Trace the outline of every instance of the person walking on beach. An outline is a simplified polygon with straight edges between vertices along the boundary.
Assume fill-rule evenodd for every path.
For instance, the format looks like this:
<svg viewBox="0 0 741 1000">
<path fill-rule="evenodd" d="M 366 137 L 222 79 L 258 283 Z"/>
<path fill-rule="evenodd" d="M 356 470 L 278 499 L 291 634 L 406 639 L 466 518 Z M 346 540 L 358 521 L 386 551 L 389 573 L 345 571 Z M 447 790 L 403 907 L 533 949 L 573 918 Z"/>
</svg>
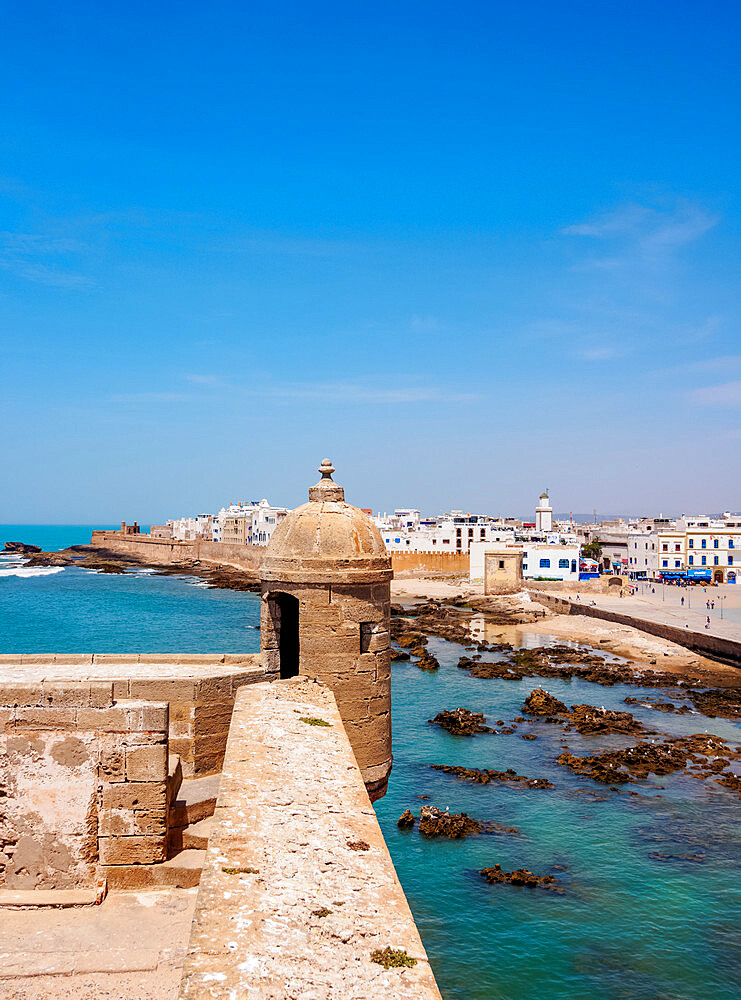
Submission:
<svg viewBox="0 0 741 1000">
<path fill-rule="evenodd" d="M 706 619 L 705 628 L 708 629 L 710 628 L 710 619 L 709 615 Z"/>
</svg>

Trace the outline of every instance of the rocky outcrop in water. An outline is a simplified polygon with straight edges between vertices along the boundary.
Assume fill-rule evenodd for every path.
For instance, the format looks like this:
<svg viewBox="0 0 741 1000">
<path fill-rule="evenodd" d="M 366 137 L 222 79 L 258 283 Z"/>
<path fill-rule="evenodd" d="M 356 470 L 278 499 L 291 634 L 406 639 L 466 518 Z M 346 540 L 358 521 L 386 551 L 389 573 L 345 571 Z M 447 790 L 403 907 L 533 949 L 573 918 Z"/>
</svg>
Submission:
<svg viewBox="0 0 741 1000">
<path fill-rule="evenodd" d="M 431 768 L 452 775 L 461 780 L 471 781 L 480 784 L 488 784 L 492 782 L 518 783 L 532 789 L 549 789 L 555 787 L 549 780 L 541 778 L 534 779 L 518 774 L 513 768 L 502 771 L 487 769 L 469 768 L 453 765 L 441 765 L 431 765 Z"/>
<path fill-rule="evenodd" d="M 741 760 L 741 754 L 732 750 L 722 738 L 708 734 L 696 734 L 692 736 L 670 739 L 662 743 L 640 743 L 633 747 L 581 757 L 576 756 L 566 751 L 559 756 L 557 763 L 568 767 L 577 774 L 584 775 L 604 784 L 621 784 L 645 779 L 651 774 L 661 776 L 684 770 L 691 764 L 697 765 L 697 777 L 708 777 L 718 773 L 729 764 L 731 758 Z M 709 758 L 716 758 L 711 763 Z"/>
<path fill-rule="evenodd" d="M 38 553 L 42 551 L 40 546 L 30 544 L 21 542 L 7 541 L 4 545 L 3 551 L 9 553 L 25 554 Z"/>
<path fill-rule="evenodd" d="M 464 708 L 460 707 L 454 710 L 446 710 L 439 712 L 433 719 L 427 720 L 431 724 L 439 725 L 453 735 L 460 736 L 470 736 L 480 733 L 491 733 L 495 730 L 485 724 L 485 718 L 483 714 L 474 712 Z"/>
<path fill-rule="evenodd" d="M 422 806 L 419 829 L 421 834 L 428 838 L 445 837 L 451 839 L 460 839 L 482 831 L 482 823 L 464 813 L 455 813 L 443 812 L 435 806 Z"/>
<path fill-rule="evenodd" d="M 523 711 L 529 714 L 545 716 L 552 716 L 566 714 L 570 711 L 565 704 L 547 692 L 542 689 L 538 688 L 532 691 L 527 697 L 523 706 Z"/>
<path fill-rule="evenodd" d="M 416 818 L 410 809 L 406 809 L 402 814 L 397 821 L 397 825 L 401 830 L 413 828 L 416 821 Z"/>
<path fill-rule="evenodd" d="M 631 713 L 614 711 L 586 704 L 578 704 L 569 708 L 562 702 L 542 689 L 535 689 L 527 698 L 522 709 L 529 714 L 541 716 L 545 722 L 558 723 L 565 723 L 567 729 L 576 729 L 581 735 L 612 734 L 637 734 L 644 731 L 641 723 L 634 719 Z"/>
<path fill-rule="evenodd" d="M 741 719 L 741 687 L 729 687 L 725 688 L 689 692 L 689 696 L 697 710 L 711 718 L 720 717 L 728 719 Z"/>
<path fill-rule="evenodd" d="M 624 699 L 625 703 L 637 705 L 650 709 L 666 713 L 685 714 L 692 712 L 691 707 L 684 705 L 676 705 L 671 702 L 667 702 L 649 698 L 634 698 L 629 696 Z"/>
<path fill-rule="evenodd" d="M 553 876 L 537 876 L 527 869 L 523 868 L 510 872 L 504 871 L 498 863 L 492 867 L 483 869 L 478 872 L 491 884 L 506 884 L 531 888 L 543 888 L 563 894 L 563 890 L 559 885 L 558 880 Z"/>
</svg>

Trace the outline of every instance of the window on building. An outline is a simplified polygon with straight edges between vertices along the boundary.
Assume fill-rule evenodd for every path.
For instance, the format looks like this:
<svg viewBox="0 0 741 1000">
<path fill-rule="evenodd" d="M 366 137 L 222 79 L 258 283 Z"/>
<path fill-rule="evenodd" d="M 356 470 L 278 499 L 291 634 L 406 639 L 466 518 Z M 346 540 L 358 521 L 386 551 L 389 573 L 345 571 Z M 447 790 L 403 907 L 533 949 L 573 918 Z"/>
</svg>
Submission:
<svg viewBox="0 0 741 1000">
<path fill-rule="evenodd" d="M 734 564 L 734 556 L 729 554 L 728 559 L 728 565 L 730 566 Z"/>
<path fill-rule="evenodd" d="M 668 544 L 663 544 L 662 547 L 662 551 L 666 552 L 667 550 L 668 552 Z"/>
<path fill-rule="evenodd" d="M 559 559 L 559 568 L 564 569 L 568 569 L 569 567 L 569 560 L 567 559 Z"/>
<path fill-rule="evenodd" d="M 395 543 L 399 544 L 401 540 L 399 537 L 397 537 L 394 539 Z"/>
<path fill-rule="evenodd" d="M 499 569 L 502 570 L 504 569 L 505 563 L 504 565 L 504 560 L 499 560 Z"/>
<path fill-rule="evenodd" d="M 701 546 L 704 550 L 707 546 L 707 540 L 703 538 L 701 542 Z"/>
<path fill-rule="evenodd" d="M 681 561 L 679 560 L 675 560 L 675 568 L 680 568 L 681 566 Z"/>
<path fill-rule="evenodd" d="M 690 555 L 689 558 L 689 565 L 693 565 L 694 563 L 694 559 L 693 555 Z"/>
<path fill-rule="evenodd" d="M 662 567 L 664 568 L 668 568 L 668 560 L 662 560 Z"/>
<path fill-rule="evenodd" d="M 707 564 L 707 558 L 704 554 L 701 558 L 701 564 L 704 566 L 708 565 Z"/>
<path fill-rule="evenodd" d="M 719 565 L 719 558 L 716 554 L 716 556 L 714 556 L 714 565 Z"/>
<path fill-rule="evenodd" d="M 443 544 L 450 544 L 450 540 L 448 539 L 443 539 Z"/>
<path fill-rule="evenodd" d="M 550 568 L 550 559 L 546 558 L 542 558 L 544 559 L 540 559 L 540 568 Z"/>
<path fill-rule="evenodd" d="M 676 543 L 675 546 L 675 551 L 677 552 L 681 551 L 681 545 L 678 543 Z"/>
<path fill-rule="evenodd" d="M 688 547 L 691 548 L 695 547 L 694 546 L 694 539 L 690 538 L 688 543 Z"/>
<path fill-rule="evenodd" d="M 734 539 L 730 538 L 728 544 L 728 546 L 730 549 L 734 548 Z"/>
<path fill-rule="evenodd" d="M 714 539 L 713 547 L 716 549 L 719 547 L 719 541 L 718 539 Z"/>
<path fill-rule="evenodd" d="M 480 539 L 483 540 L 485 539 L 485 530 L 486 529 L 482 528 L 480 530 Z"/>
</svg>

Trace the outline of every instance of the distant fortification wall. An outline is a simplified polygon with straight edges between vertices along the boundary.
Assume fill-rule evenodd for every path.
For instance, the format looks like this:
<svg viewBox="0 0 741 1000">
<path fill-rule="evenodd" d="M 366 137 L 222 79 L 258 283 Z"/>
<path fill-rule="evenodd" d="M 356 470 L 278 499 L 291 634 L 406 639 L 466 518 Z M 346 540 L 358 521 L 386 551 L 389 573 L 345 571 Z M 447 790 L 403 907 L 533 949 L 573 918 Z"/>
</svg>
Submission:
<svg viewBox="0 0 741 1000">
<path fill-rule="evenodd" d="M 442 576 L 457 576 L 469 574 L 469 554 L 462 552 L 431 551 L 427 552 L 392 552 L 391 556 L 393 573 L 396 577 L 403 576 L 427 575 Z"/>
<path fill-rule="evenodd" d="M 178 541 L 145 535 L 123 535 L 117 531 L 93 531 L 90 545 L 155 565 L 172 565 L 196 561 L 231 566 L 252 575 L 257 579 L 266 547 L 224 543 L 201 539 L 190 541 Z M 469 554 L 464 552 L 430 551 L 426 552 L 391 552 L 392 568 L 396 576 L 460 576 L 469 574 Z"/>
<path fill-rule="evenodd" d="M 91 541 L 92 546 L 130 557 L 154 565 L 170 565 L 198 561 L 231 566 L 257 576 L 266 547 L 231 544 L 201 539 L 190 541 L 178 541 L 146 535 L 124 535 L 116 531 L 93 531 Z"/>
</svg>

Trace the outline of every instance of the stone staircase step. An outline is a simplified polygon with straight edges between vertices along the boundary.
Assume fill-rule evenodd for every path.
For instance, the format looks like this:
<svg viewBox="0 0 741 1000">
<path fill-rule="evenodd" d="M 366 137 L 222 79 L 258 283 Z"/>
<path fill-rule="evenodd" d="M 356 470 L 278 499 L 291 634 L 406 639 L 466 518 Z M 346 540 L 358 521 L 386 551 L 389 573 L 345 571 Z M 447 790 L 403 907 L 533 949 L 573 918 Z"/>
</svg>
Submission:
<svg viewBox="0 0 741 1000">
<path fill-rule="evenodd" d="M 166 861 L 159 864 L 107 866 L 105 872 L 109 889 L 132 889 L 136 890 L 167 887 L 174 888 L 191 888 L 198 885 L 206 855 L 206 850 L 185 849 L 177 853 Z"/>
<path fill-rule="evenodd" d="M 169 817 L 169 828 L 185 827 L 213 815 L 215 809 L 221 775 L 217 774 L 199 778 L 183 780 L 177 796 L 170 806 Z"/>
<path fill-rule="evenodd" d="M 208 817 L 185 827 L 170 828 L 169 835 L 169 850 L 173 855 L 178 851 L 194 849 L 203 851 L 207 848 L 213 822 L 213 817 Z"/>
<path fill-rule="evenodd" d="M 0 908 L 27 908 L 46 907 L 61 908 L 98 905 L 103 901 L 107 892 L 106 882 L 103 878 L 97 886 L 77 889 L 23 890 L 0 889 Z"/>
</svg>

